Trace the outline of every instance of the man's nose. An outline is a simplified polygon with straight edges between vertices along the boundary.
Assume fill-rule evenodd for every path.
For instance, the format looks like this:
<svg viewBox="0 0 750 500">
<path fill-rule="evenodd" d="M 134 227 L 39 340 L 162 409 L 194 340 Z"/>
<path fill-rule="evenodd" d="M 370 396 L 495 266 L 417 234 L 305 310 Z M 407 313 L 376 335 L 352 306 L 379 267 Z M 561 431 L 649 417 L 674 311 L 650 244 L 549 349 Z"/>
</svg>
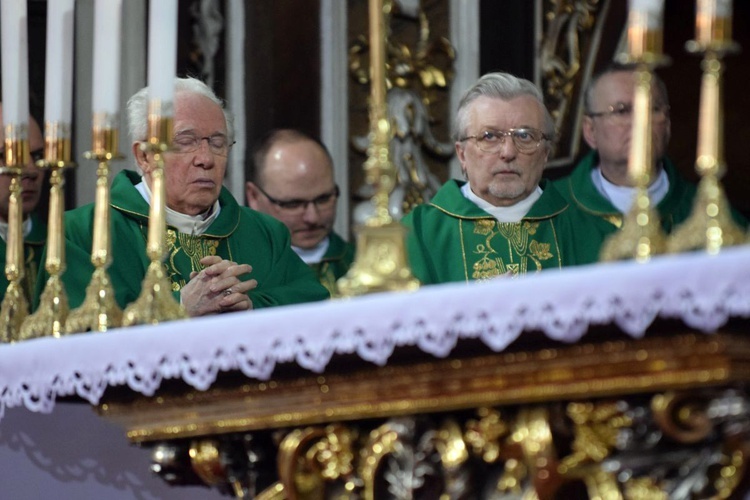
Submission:
<svg viewBox="0 0 750 500">
<path fill-rule="evenodd" d="M 215 154 L 211 149 L 208 141 L 201 140 L 199 143 L 198 148 L 194 153 L 194 164 L 195 164 L 204 168 L 210 168 L 214 165 L 215 161 Z"/>
<path fill-rule="evenodd" d="M 313 201 L 308 201 L 304 207 L 303 216 L 303 220 L 306 222 L 317 222 L 320 218 L 320 214 L 318 206 Z"/>
<path fill-rule="evenodd" d="M 512 138 L 508 136 L 504 136 L 501 143 L 500 148 L 498 152 L 501 158 L 512 158 L 516 156 L 518 152 L 517 148 Z"/>
</svg>

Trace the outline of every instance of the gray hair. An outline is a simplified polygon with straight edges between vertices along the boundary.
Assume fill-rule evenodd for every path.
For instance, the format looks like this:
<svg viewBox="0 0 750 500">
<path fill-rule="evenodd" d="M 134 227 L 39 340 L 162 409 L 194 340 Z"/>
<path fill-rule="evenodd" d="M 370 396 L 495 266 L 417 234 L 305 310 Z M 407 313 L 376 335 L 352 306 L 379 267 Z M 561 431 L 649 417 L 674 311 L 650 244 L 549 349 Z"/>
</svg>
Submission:
<svg viewBox="0 0 750 500">
<path fill-rule="evenodd" d="M 550 137 L 555 137 L 555 127 L 554 122 L 544 102 L 542 93 L 538 87 L 530 81 L 507 73 L 495 72 L 484 75 L 462 95 L 454 123 L 453 138 L 457 141 L 467 134 L 470 107 L 475 100 L 480 97 L 486 97 L 499 99 L 506 101 L 522 96 L 530 96 L 538 102 L 544 112 L 544 133 Z"/>
<path fill-rule="evenodd" d="M 594 93 L 599 82 L 605 76 L 619 72 L 634 73 L 635 68 L 617 63 L 613 63 L 598 73 L 591 79 L 586 87 L 584 94 L 584 113 L 589 114 L 595 112 L 593 108 Z M 658 104 L 669 106 L 668 92 L 664 82 L 656 73 L 652 73 L 652 83 L 655 87 L 657 93 L 664 101 Z"/>
<path fill-rule="evenodd" d="M 148 87 L 144 87 L 133 95 L 127 102 L 127 107 L 128 127 L 130 136 L 133 141 L 140 141 L 147 140 L 148 128 L 148 114 L 149 96 Z M 228 137 L 230 142 L 234 140 L 234 125 L 232 113 L 224 107 L 224 103 L 214 92 L 210 87 L 200 80 L 190 77 L 186 78 L 175 78 L 175 96 L 179 93 L 185 92 L 200 95 L 206 97 L 216 104 L 222 109 L 225 119 Z"/>
</svg>

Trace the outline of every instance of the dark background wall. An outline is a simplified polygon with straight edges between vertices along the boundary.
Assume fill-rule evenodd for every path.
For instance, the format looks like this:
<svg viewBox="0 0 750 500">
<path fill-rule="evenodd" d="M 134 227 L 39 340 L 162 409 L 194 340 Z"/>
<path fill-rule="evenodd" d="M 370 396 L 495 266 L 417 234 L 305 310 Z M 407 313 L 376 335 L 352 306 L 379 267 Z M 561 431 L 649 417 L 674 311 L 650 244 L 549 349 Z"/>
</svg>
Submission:
<svg viewBox="0 0 750 500">
<path fill-rule="evenodd" d="M 300 129 L 313 136 L 319 136 L 320 104 L 320 67 L 319 0 L 254 0 L 245 4 L 247 19 L 246 42 L 246 71 L 248 144 L 252 146 L 272 128 L 289 127 Z"/>
</svg>

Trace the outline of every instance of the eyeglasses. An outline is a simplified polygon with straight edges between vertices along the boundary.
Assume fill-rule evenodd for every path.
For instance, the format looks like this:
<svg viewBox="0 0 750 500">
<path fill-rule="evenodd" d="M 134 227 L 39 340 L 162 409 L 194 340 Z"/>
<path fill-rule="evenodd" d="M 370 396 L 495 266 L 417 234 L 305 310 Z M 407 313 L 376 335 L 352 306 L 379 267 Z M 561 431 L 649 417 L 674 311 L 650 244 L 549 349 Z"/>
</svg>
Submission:
<svg viewBox="0 0 750 500">
<path fill-rule="evenodd" d="M 235 144 L 235 141 L 230 142 L 228 138 L 222 134 L 215 134 L 211 136 L 204 137 L 200 137 L 194 134 L 188 133 L 183 133 L 175 136 L 172 142 L 172 151 L 181 154 L 191 153 L 197 151 L 201 146 L 203 139 L 207 142 L 209 149 L 213 154 L 221 156 L 227 156 L 230 148 Z"/>
<path fill-rule="evenodd" d="M 35 166 L 37 162 L 45 159 L 44 154 L 44 148 L 40 148 L 29 152 L 31 161 Z M 5 166 L 5 148 L 0 149 L 0 165 Z"/>
<path fill-rule="evenodd" d="M 286 200 L 280 200 L 271 196 L 263 190 L 260 186 L 256 185 L 258 189 L 269 201 L 277 206 L 282 210 L 291 214 L 299 214 L 305 211 L 308 205 L 313 204 L 319 210 L 330 210 L 335 204 L 336 200 L 340 193 L 339 188 L 336 184 L 333 190 L 327 193 L 322 194 L 311 200 L 298 199 Z"/>
<path fill-rule="evenodd" d="M 533 128 L 517 128 L 506 131 L 486 130 L 477 135 L 471 135 L 458 140 L 462 142 L 471 139 L 475 140 L 478 148 L 483 152 L 492 153 L 496 153 L 500 151 L 505 141 L 505 137 L 511 137 L 514 145 L 517 150 L 522 153 L 532 153 L 537 150 L 543 140 L 551 140 L 551 137 L 545 134 L 541 131 Z"/>
<path fill-rule="evenodd" d="M 623 124 L 628 123 L 632 120 L 633 106 L 631 103 L 626 103 L 618 102 L 617 104 L 609 106 L 608 111 L 586 113 L 586 115 L 592 118 L 602 117 L 608 119 L 617 124 Z M 669 115 L 670 106 L 666 105 L 658 104 L 652 107 L 652 112 L 651 116 L 652 122 L 657 124 L 665 122 Z"/>
</svg>

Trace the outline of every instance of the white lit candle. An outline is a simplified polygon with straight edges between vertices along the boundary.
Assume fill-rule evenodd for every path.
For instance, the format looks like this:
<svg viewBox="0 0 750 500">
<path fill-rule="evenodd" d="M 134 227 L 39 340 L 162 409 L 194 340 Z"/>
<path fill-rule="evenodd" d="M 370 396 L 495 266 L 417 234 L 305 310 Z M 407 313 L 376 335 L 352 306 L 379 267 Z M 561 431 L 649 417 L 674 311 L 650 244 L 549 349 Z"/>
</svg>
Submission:
<svg viewBox="0 0 750 500">
<path fill-rule="evenodd" d="M 628 25 L 628 49 L 631 57 L 638 58 L 648 54 L 655 55 L 662 53 L 662 38 L 663 0 L 629 0 Z"/>
<path fill-rule="evenodd" d="M 172 103 L 174 96 L 174 80 L 176 72 L 177 38 L 177 23 L 178 19 L 177 0 L 153 0 L 150 2 L 149 21 L 148 74 L 149 97 L 151 101 L 159 100 L 162 104 L 161 111 L 171 113 L 171 106 L 165 106 L 166 103 Z"/>
<path fill-rule="evenodd" d="M 698 42 L 705 44 L 710 44 L 714 42 L 725 42 L 731 40 L 732 0 L 697 0 L 696 9 L 696 38 Z"/>
<path fill-rule="evenodd" d="M 72 108 L 73 51 L 74 15 L 74 0 L 53 0 L 48 3 L 46 53 L 45 86 L 45 123 L 53 123 L 60 122 L 66 124 L 71 124 Z"/>
<path fill-rule="evenodd" d="M 0 41 L 2 69 L 2 87 L 3 125 L 27 125 L 29 120 L 28 55 L 27 9 L 25 0 L 1 0 L 0 5 L 0 15 L 2 36 Z"/>
<path fill-rule="evenodd" d="M 122 13 L 122 0 L 95 0 L 94 52 L 93 67 L 93 97 L 92 110 L 94 114 L 105 113 L 109 115 L 117 115 L 119 108 L 120 78 L 121 17 Z"/>
</svg>

